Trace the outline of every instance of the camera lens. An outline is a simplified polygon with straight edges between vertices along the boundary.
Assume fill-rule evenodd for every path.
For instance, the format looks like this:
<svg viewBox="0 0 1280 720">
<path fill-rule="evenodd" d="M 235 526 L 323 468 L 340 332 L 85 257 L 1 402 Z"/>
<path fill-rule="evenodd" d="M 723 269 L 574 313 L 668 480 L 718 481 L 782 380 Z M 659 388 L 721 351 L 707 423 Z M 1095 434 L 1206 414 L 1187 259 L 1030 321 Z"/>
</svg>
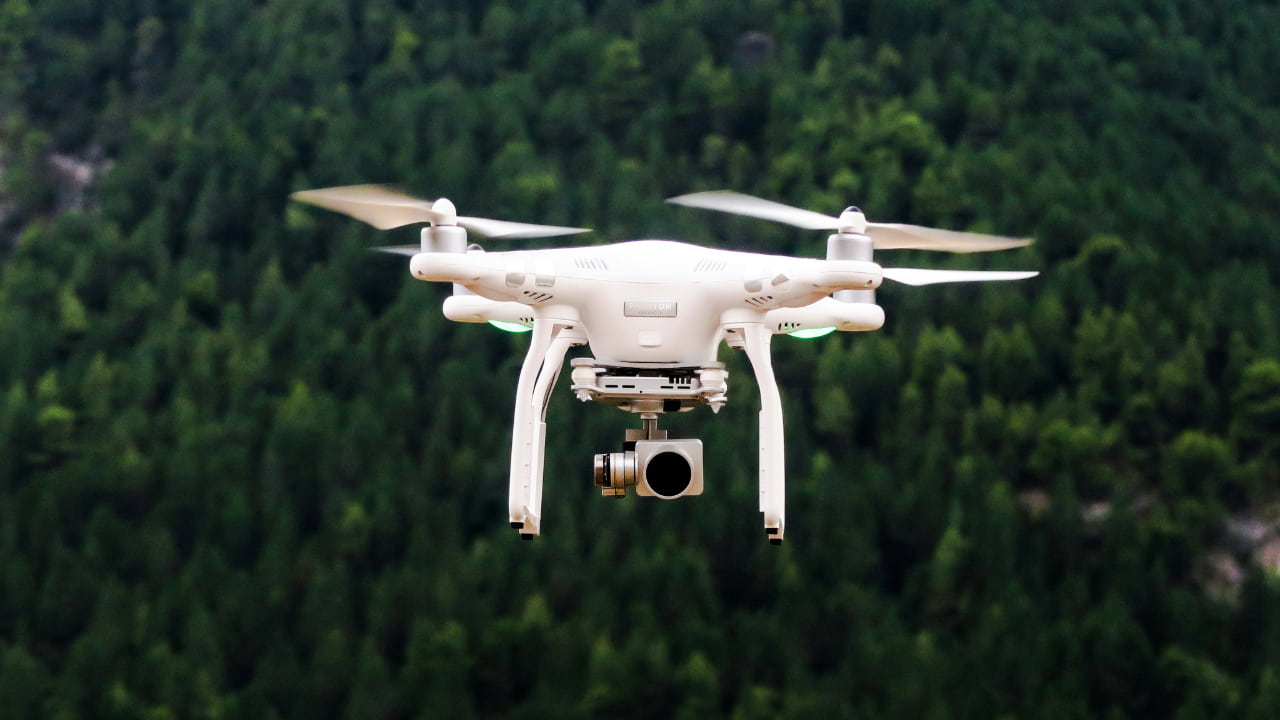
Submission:
<svg viewBox="0 0 1280 720">
<path fill-rule="evenodd" d="M 623 452 L 621 453 L 601 453 L 595 455 L 594 466 L 594 479 L 597 486 L 602 488 L 603 494 L 618 497 L 624 496 L 626 487 L 635 485 L 635 469 L 636 461 L 634 452 Z"/>
<path fill-rule="evenodd" d="M 597 487 L 609 487 L 611 483 L 609 453 L 600 453 L 595 455 L 594 462 L 594 482 Z"/>
<path fill-rule="evenodd" d="M 692 468 L 688 459 L 680 453 L 669 451 L 663 451 L 653 456 L 649 461 L 645 469 L 645 478 L 653 492 L 663 497 L 675 497 L 684 492 L 690 485 L 692 478 Z"/>
</svg>

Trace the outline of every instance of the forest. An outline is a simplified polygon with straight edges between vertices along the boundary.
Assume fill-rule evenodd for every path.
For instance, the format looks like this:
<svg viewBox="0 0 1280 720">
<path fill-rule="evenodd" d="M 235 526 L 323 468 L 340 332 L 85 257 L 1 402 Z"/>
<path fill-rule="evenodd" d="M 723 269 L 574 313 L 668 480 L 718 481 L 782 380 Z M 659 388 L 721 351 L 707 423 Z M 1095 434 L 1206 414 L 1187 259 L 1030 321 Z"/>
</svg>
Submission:
<svg viewBox="0 0 1280 720">
<path fill-rule="evenodd" d="M 65 719 L 830 718 L 1272 718 L 1280 716 L 1280 294 L 1280 4 L 1274 0 L 540 0 L 0 0 L 0 717 Z M 872 219 L 1036 238 L 1018 251 L 970 256 L 887 251 L 877 261 L 913 267 L 1041 270 L 1024 283 L 882 288 L 883 330 L 772 343 L 787 418 L 788 542 L 775 548 L 762 536 L 756 498 L 757 390 L 746 357 L 724 346 L 729 405 L 673 418 L 671 432 L 704 441 L 706 494 L 676 501 L 601 498 L 590 477 L 593 453 L 617 450 L 632 416 L 573 398 L 563 377 L 550 405 L 542 538 L 524 543 L 505 521 L 513 390 L 528 337 L 445 320 L 439 310 L 448 288 L 411 279 L 403 259 L 368 248 L 417 241 L 414 227 L 386 232 L 288 200 L 298 189 L 391 182 L 422 198 L 449 197 L 463 214 L 595 229 L 572 242 L 662 239 L 821 258 L 827 234 L 669 206 L 667 196 L 727 188 L 830 214 L 855 203 Z M 485 242 L 492 250 L 554 246 L 551 240 Z"/>
</svg>

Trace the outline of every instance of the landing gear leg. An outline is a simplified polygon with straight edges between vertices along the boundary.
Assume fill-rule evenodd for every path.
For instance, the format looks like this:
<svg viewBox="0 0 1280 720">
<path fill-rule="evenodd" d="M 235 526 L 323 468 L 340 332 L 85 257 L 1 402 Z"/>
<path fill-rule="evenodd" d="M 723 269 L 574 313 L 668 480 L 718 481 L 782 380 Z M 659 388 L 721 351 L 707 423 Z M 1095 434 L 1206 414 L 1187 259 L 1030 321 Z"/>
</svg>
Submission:
<svg viewBox="0 0 1280 720">
<path fill-rule="evenodd" d="M 772 334 L 761 323 L 745 323 L 736 327 L 742 333 L 743 345 L 753 368 L 759 388 L 761 403 L 759 418 L 759 509 L 763 513 L 764 527 L 771 544 L 780 545 L 783 541 L 785 525 L 785 462 L 783 416 L 780 396 L 771 363 L 770 344 Z"/>
<path fill-rule="evenodd" d="M 545 417 L 547 404 L 567 349 L 585 343 L 585 337 L 571 323 L 536 317 L 528 351 L 523 363 L 517 386 L 514 417 L 509 486 L 509 518 L 512 528 L 517 529 L 523 538 L 530 539 L 540 534 L 540 520 L 545 444 Z"/>
</svg>

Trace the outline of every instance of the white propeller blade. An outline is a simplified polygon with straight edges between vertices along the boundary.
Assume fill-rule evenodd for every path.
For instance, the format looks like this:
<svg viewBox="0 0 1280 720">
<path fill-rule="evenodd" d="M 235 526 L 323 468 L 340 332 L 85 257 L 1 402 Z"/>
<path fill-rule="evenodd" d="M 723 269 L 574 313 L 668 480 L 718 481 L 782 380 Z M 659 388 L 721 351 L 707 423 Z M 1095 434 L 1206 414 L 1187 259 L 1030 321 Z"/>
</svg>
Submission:
<svg viewBox="0 0 1280 720">
<path fill-rule="evenodd" d="M 922 249 L 955 252 L 972 252 L 1001 250 L 1028 245 L 1031 240 L 974 233 L 943 230 L 905 224 L 866 222 L 866 234 L 872 238 L 874 249 Z M 806 229 L 820 230 L 825 229 L 835 230 L 841 227 L 842 219 L 731 191 L 707 191 L 670 198 L 667 202 L 692 207 L 714 210 L 784 223 Z"/>
<path fill-rule="evenodd" d="M 411 256 L 422 252 L 420 245 L 403 245 L 399 246 L 385 246 L 370 248 L 372 250 L 386 253 Z"/>
<path fill-rule="evenodd" d="M 367 223 L 381 230 L 386 230 L 414 223 L 435 222 L 452 219 L 446 215 L 433 210 L 431 203 L 405 195 L 385 187 L 376 185 L 359 185 L 294 192 L 290 197 L 295 200 L 311 204 L 344 214 Z"/>
<path fill-rule="evenodd" d="M 384 230 L 416 223 L 455 224 L 485 236 L 521 238 L 546 237 L 585 232 L 589 229 L 531 224 L 454 215 L 451 204 L 446 202 L 441 209 L 432 203 L 406 195 L 388 187 L 377 185 L 358 185 L 294 192 L 291 198 L 344 214 Z"/>
<path fill-rule="evenodd" d="M 823 229 L 836 229 L 840 223 L 838 218 L 732 191 L 706 191 L 669 198 L 666 202 L 691 207 L 713 210 L 779 222 L 806 229 L 818 230 Z"/>
<path fill-rule="evenodd" d="M 939 283 L 958 282 L 1008 281 L 1027 279 L 1039 275 L 1038 271 L 994 271 L 898 268 L 884 267 L 882 271 L 883 277 L 906 285 L 919 286 Z"/>
<path fill-rule="evenodd" d="M 526 238 L 549 237 L 589 232 L 590 228 L 583 228 L 541 225 L 473 217 L 458 217 L 457 221 L 459 225 L 472 232 L 490 237 L 501 238 Z"/>
<path fill-rule="evenodd" d="M 969 232 L 952 231 L 905 224 L 868 222 L 867 233 L 872 238 L 875 249 L 916 249 L 937 250 L 960 253 L 1004 250 L 1028 245 L 1032 240 L 1023 238 L 1013 238 Z"/>
</svg>

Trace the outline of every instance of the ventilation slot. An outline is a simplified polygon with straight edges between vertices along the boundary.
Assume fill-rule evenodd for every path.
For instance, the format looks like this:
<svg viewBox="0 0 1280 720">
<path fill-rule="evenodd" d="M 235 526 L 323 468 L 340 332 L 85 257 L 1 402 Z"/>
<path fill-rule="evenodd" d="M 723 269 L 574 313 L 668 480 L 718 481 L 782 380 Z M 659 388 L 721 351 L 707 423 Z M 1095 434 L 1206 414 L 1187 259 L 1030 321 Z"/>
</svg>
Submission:
<svg viewBox="0 0 1280 720">
<path fill-rule="evenodd" d="M 694 272 L 717 272 L 723 270 L 726 265 L 726 261 L 722 259 L 710 258 L 702 258 L 696 264 L 694 268 Z"/>
<path fill-rule="evenodd" d="M 759 295 L 746 298 L 746 302 L 756 307 L 764 307 L 770 304 L 774 299 L 774 297 L 770 295 Z"/>
<path fill-rule="evenodd" d="M 580 269 L 604 271 L 608 269 L 606 262 L 601 257 L 580 257 L 575 259 L 575 265 Z"/>
<path fill-rule="evenodd" d="M 531 303 L 542 303 L 552 299 L 554 296 L 549 293 L 530 291 L 524 291 L 523 294 Z"/>
</svg>

